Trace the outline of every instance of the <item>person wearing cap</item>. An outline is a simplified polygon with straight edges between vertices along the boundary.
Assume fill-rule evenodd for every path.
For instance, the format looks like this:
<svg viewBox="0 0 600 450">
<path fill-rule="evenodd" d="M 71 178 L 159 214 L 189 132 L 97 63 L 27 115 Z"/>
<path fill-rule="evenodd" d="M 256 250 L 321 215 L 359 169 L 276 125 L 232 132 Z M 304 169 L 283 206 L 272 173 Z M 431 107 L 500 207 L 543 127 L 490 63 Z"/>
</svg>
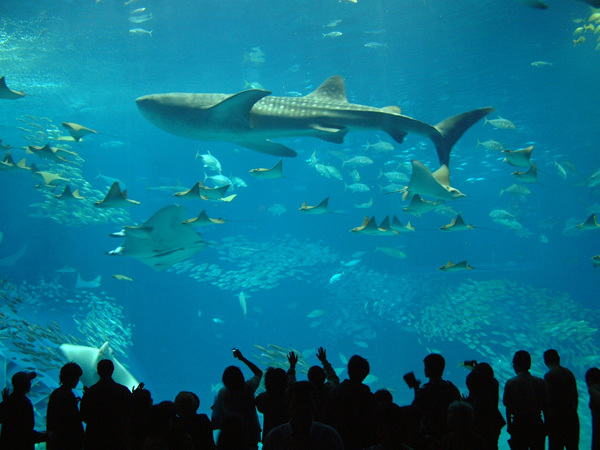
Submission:
<svg viewBox="0 0 600 450">
<path fill-rule="evenodd" d="M 14 374 L 12 378 L 13 392 L 9 393 L 8 387 L 2 390 L 2 396 L 3 400 L 0 404 L 0 421 L 2 428 L 0 435 L 0 450 L 34 450 L 35 444 L 46 441 L 46 433 L 36 432 L 34 429 L 34 414 L 33 405 L 26 395 L 31 390 L 31 380 L 35 378 L 37 374 L 34 372 L 25 372 L 21 371 Z"/>
<path fill-rule="evenodd" d="M 46 427 L 48 434 L 47 450 L 80 450 L 83 448 L 84 436 L 84 431 L 80 414 L 78 407 L 79 398 L 76 397 L 72 390 L 76 387 L 83 372 L 80 366 L 74 362 L 66 363 L 61 369 L 59 375 L 60 387 L 52 392 L 49 398 L 47 409 Z"/>
</svg>

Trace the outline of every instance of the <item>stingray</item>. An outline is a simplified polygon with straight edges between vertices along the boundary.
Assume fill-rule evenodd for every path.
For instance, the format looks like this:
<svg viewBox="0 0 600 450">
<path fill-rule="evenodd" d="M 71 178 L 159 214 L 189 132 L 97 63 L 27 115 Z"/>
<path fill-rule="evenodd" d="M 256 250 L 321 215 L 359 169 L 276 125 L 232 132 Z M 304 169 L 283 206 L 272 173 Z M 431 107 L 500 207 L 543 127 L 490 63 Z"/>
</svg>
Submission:
<svg viewBox="0 0 600 450">
<path fill-rule="evenodd" d="M 114 371 L 112 377 L 114 381 L 125 386 L 131 390 L 139 385 L 138 381 L 134 377 L 122 364 L 118 362 L 114 355 L 114 352 L 108 341 L 99 348 L 67 344 L 63 344 L 59 347 L 68 360 L 77 363 L 81 368 L 83 373 L 80 379 L 84 386 L 89 387 L 98 382 L 97 366 L 98 362 L 104 359 L 108 359 L 112 361 L 114 365 Z M 98 330 L 99 334 L 102 335 L 102 330 Z"/>
<path fill-rule="evenodd" d="M 464 260 L 457 263 L 452 263 L 452 261 L 448 261 L 445 265 L 438 268 L 438 270 L 448 272 L 463 271 L 467 270 L 471 270 L 475 269 L 471 266 L 467 264 L 466 260 Z"/>
<path fill-rule="evenodd" d="M 90 281 L 86 281 L 82 279 L 79 273 L 78 272 L 75 288 L 79 288 L 83 289 L 94 288 L 100 287 L 101 283 L 101 275 L 99 275 L 94 279 Z"/>
<path fill-rule="evenodd" d="M 369 216 L 366 216 L 361 225 L 350 230 L 351 232 L 363 234 L 375 234 L 377 230 L 377 226 L 376 224 L 375 217 L 369 218 Z"/>
<path fill-rule="evenodd" d="M 207 213 L 203 209 L 200 214 L 196 218 L 188 219 L 183 222 L 184 225 L 203 226 L 209 226 L 215 224 L 223 224 L 226 222 L 220 218 L 215 219 L 208 217 Z"/>
<path fill-rule="evenodd" d="M 8 170 L 23 169 L 28 170 L 29 168 L 27 167 L 25 157 L 17 163 L 15 163 L 9 150 L 2 161 L 0 161 L 0 170 Z"/>
<path fill-rule="evenodd" d="M 134 280 L 134 279 L 125 275 L 119 274 L 113 274 L 112 277 L 120 281 L 128 281 L 133 282 Z"/>
<path fill-rule="evenodd" d="M 231 202 L 233 199 L 237 197 L 237 194 L 233 194 L 226 197 L 216 198 L 211 198 L 205 195 L 202 195 L 200 198 L 204 200 L 219 202 Z"/>
<path fill-rule="evenodd" d="M 527 171 L 523 172 L 516 171 L 511 174 L 516 177 L 519 181 L 527 183 L 537 183 L 537 169 L 535 161 Z"/>
<path fill-rule="evenodd" d="M 227 190 L 229 189 L 230 185 L 226 185 L 214 188 L 211 188 L 203 185 L 201 181 L 198 181 L 193 187 L 187 190 L 180 192 L 175 193 L 172 195 L 181 198 L 201 198 L 205 200 L 217 200 L 222 199 Z"/>
<path fill-rule="evenodd" d="M 123 244 L 107 254 L 129 256 L 135 258 L 158 271 L 162 270 L 176 263 L 189 258 L 207 246 L 201 235 L 188 226 L 183 225 L 185 218 L 185 208 L 175 204 L 163 208 L 158 211 L 149 219 L 138 226 L 126 227 L 119 234 L 125 237 Z"/>
<path fill-rule="evenodd" d="M 410 221 L 405 225 L 398 219 L 396 215 L 394 215 L 392 220 L 391 227 L 392 229 L 397 231 L 400 232 L 406 232 L 415 231 L 415 228 L 411 225 Z"/>
<path fill-rule="evenodd" d="M 400 233 L 394 229 L 394 228 L 390 226 L 390 221 L 389 216 L 386 216 L 382 222 L 381 222 L 377 228 L 377 235 L 397 235 Z"/>
<path fill-rule="evenodd" d="M 50 160 L 55 162 L 62 163 L 70 163 L 72 162 L 63 157 L 56 154 L 60 151 L 71 154 L 78 155 L 74 152 L 70 152 L 66 150 L 56 147 L 51 147 L 48 143 L 42 147 L 40 146 L 30 145 L 26 147 L 27 153 L 35 154 L 41 158 Z"/>
<path fill-rule="evenodd" d="M 588 219 L 584 222 L 576 225 L 576 229 L 577 228 L 581 230 L 596 230 L 600 228 L 600 224 L 597 221 L 596 216 L 595 214 L 591 214 Z"/>
<path fill-rule="evenodd" d="M 454 188 L 450 186 L 449 171 L 447 164 L 442 164 L 439 169 L 432 173 L 424 164 L 417 160 L 412 160 L 412 172 L 409 184 L 404 190 L 403 195 L 403 201 L 410 195 L 418 194 L 428 196 L 437 199 L 446 199 L 450 200 L 467 196 Z"/>
<path fill-rule="evenodd" d="M 66 185 L 64 190 L 61 194 L 57 195 L 55 195 L 55 198 L 62 200 L 82 200 L 86 198 L 82 196 L 79 193 L 79 189 L 75 189 L 75 191 L 71 191 L 70 186 Z"/>
<path fill-rule="evenodd" d="M 71 123 L 63 122 L 62 125 L 69 133 L 73 139 L 78 142 L 85 136 L 89 134 L 97 134 L 97 131 L 83 126 L 75 123 Z"/>
<path fill-rule="evenodd" d="M 63 182 L 67 182 L 71 180 L 63 178 L 59 175 L 51 172 L 43 171 L 39 171 L 36 166 L 32 163 L 31 169 L 32 173 L 34 173 L 42 177 L 45 187 L 49 187 L 54 188 L 59 184 Z M 35 187 L 39 187 L 43 185 L 38 185 Z"/>
<path fill-rule="evenodd" d="M 315 206 L 308 206 L 305 201 L 298 210 L 306 214 L 315 214 L 313 215 L 329 213 L 328 206 L 329 196 Z"/>
<path fill-rule="evenodd" d="M 0 79 L 0 99 L 17 99 L 21 98 L 25 96 L 25 93 L 22 91 L 16 91 L 9 89 L 7 85 L 6 84 L 5 78 L 3 75 Z"/>
<path fill-rule="evenodd" d="M 103 200 L 95 202 L 94 205 L 101 208 L 116 208 L 125 207 L 133 205 L 138 205 L 141 203 L 139 201 L 133 200 L 127 198 L 127 190 L 121 191 L 120 187 L 118 182 L 114 182 L 109 191 Z"/>
<path fill-rule="evenodd" d="M 403 208 L 403 211 L 407 214 L 409 214 L 420 217 L 421 215 L 426 213 L 436 208 L 440 203 L 436 201 L 428 201 L 423 199 L 419 194 L 415 194 L 412 198 L 410 203 L 408 207 Z"/>
<path fill-rule="evenodd" d="M 443 226 L 440 229 L 443 231 L 453 231 L 470 230 L 474 229 L 474 225 L 469 225 L 465 223 L 460 213 L 456 217 L 452 219 L 451 223 Z"/>
<path fill-rule="evenodd" d="M 250 174 L 256 178 L 267 179 L 279 179 L 283 177 L 282 172 L 282 163 L 283 159 L 281 159 L 276 165 L 269 169 L 265 168 L 259 168 L 250 170 Z"/>
<path fill-rule="evenodd" d="M 523 149 L 513 151 L 509 150 L 503 150 L 505 157 L 504 161 L 514 166 L 519 167 L 530 167 L 530 157 L 533 150 L 535 146 L 530 146 Z"/>
</svg>

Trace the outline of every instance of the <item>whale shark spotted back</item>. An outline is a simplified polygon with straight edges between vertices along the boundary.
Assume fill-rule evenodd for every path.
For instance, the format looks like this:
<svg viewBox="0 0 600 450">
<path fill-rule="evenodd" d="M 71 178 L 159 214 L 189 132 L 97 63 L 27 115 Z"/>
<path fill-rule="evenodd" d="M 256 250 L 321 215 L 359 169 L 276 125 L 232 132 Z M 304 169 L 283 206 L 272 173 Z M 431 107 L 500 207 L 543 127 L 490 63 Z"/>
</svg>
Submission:
<svg viewBox="0 0 600 450">
<path fill-rule="evenodd" d="M 381 108 L 349 103 L 346 97 L 345 83 L 341 76 L 336 75 L 329 78 L 313 92 L 303 97 L 282 97 L 272 96 L 270 91 L 252 89 L 233 94 L 177 93 L 154 94 L 141 97 L 136 100 L 137 106 L 147 120 L 163 130 L 178 136 L 198 140 L 229 142 L 260 152 L 280 156 L 296 156 L 296 151 L 270 139 L 279 138 L 309 136 L 335 143 L 342 143 L 348 131 L 365 130 L 383 130 L 398 142 L 402 142 L 407 133 L 413 133 L 429 137 L 435 145 L 440 163 L 448 165 L 451 148 L 467 129 L 494 109 L 480 108 L 448 118 L 434 126 L 401 114 L 397 106 Z"/>
</svg>

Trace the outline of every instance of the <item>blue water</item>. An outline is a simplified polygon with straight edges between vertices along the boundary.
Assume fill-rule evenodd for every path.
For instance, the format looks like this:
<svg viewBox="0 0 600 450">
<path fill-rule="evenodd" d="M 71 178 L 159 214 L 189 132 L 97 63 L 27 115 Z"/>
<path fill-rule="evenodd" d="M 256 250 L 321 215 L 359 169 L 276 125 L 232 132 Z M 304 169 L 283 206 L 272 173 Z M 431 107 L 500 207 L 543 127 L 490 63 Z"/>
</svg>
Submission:
<svg viewBox="0 0 600 450">
<path fill-rule="evenodd" d="M 338 355 L 366 355 L 381 386 L 392 388 L 398 404 L 411 401 L 400 376 L 410 370 L 421 375 L 421 359 L 431 350 L 441 350 L 447 359 L 447 376 L 464 391 L 465 369 L 456 366 L 463 359 L 490 360 L 502 382 L 510 375 L 510 358 L 521 346 L 533 353 L 535 375 L 544 374 L 541 356 L 545 348 L 556 347 L 579 378 L 584 441 L 590 440 L 583 372 L 599 361 L 597 292 L 600 273 L 589 260 L 600 250 L 600 231 L 564 232 L 600 209 L 598 188 L 584 185 L 600 166 L 600 104 L 598 35 L 588 30 L 585 42 L 575 46 L 573 33 L 593 13 L 584 2 L 549 0 L 549 10 L 534 10 L 512 1 L 427 0 L 331 2 L 135 1 L 2 1 L 0 5 L 0 71 L 10 88 L 28 94 L 20 100 L 0 100 L 0 139 L 11 146 L 15 162 L 25 157 L 47 171 L 51 166 L 19 147 L 63 142 L 31 139 L 31 122 L 66 134 L 61 122 L 75 122 L 100 132 L 68 145 L 84 159 L 78 173 L 97 193 L 109 190 L 99 173 L 125 182 L 130 197 L 142 203 L 115 214 L 125 220 L 92 220 L 99 212 L 93 207 L 64 206 L 35 186 L 40 181 L 27 173 L 1 172 L 0 258 L 11 255 L 28 245 L 22 258 L 0 270 L 5 286 L 21 286 L 26 305 L 6 321 L 11 328 L 19 316 L 42 326 L 55 319 L 63 330 L 98 347 L 112 334 L 103 331 L 106 322 L 96 323 L 98 336 L 75 327 L 74 318 L 89 306 L 65 301 L 87 295 L 122 309 L 126 348 L 119 356 L 150 389 L 156 401 L 173 398 L 181 390 L 195 390 L 202 400 L 201 410 L 208 411 L 223 368 L 233 362 L 229 349 L 235 346 L 266 368 L 263 345 L 285 366 L 285 359 L 267 344 L 306 351 L 307 364 L 316 364 L 315 348 L 325 345 L 334 367 L 344 367 Z M 284 180 L 260 180 L 249 176 L 249 169 L 271 167 L 279 160 L 229 143 L 192 141 L 168 134 L 144 120 L 133 100 L 145 94 L 171 92 L 237 92 L 254 82 L 282 97 L 293 91 L 306 95 L 335 73 L 344 76 L 349 102 L 381 107 L 398 104 L 404 114 L 431 124 L 476 107 L 493 106 L 497 115 L 515 122 L 515 131 L 477 123 L 455 144 L 450 164 L 452 185 L 468 197 L 447 203 L 476 229 L 447 234 L 437 230 L 453 218 L 432 211 L 420 217 L 404 215 L 401 194 L 384 195 L 380 175 L 416 158 L 435 170 L 438 161 L 431 141 L 411 134 L 399 145 L 382 131 L 349 133 L 341 146 L 309 137 L 281 140 L 299 154 L 284 160 Z M 139 224 L 175 200 L 171 193 L 147 188 L 178 185 L 189 187 L 210 172 L 195 155 L 209 152 L 221 162 L 224 175 L 241 177 L 247 184 L 231 203 L 180 201 L 192 218 L 205 208 L 210 217 L 222 217 L 227 223 L 199 230 L 210 246 L 169 271 L 156 272 L 132 258 L 105 255 L 123 241 L 109 236 L 123 225 Z M 499 192 L 517 182 L 500 152 L 476 144 L 492 139 L 513 150 L 533 144 L 539 179 L 523 200 Z M 381 219 L 394 214 L 417 229 L 409 235 L 377 237 L 351 234 L 367 214 Z M 371 192 L 355 194 L 343 188 L 352 179 L 333 152 L 371 156 L 373 165 L 357 169 Z M 224 282 L 245 268 L 265 270 L 252 289 L 244 289 L 249 298 L 245 317 L 238 302 L 239 286 Z M 56 272 L 65 266 L 75 268 L 86 281 L 102 275 L 101 287 L 81 291 L 74 288 L 77 274 Z M 327 196 L 332 214 L 310 217 L 296 211 L 304 201 L 313 206 Z M 337 167 L 345 181 L 322 177 L 309 163 L 314 151 L 320 163 Z M 525 231 L 518 233 L 489 217 L 493 210 L 509 211 Z M 205 264 L 218 266 L 222 273 L 209 279 L 189 277 L 191 268 Z M 448 261 L 466 260 L 475 270 L 448 274 L 436 270 Z M 31 299 L 34 292 L 46 292 L 45 283 L 61 286 L 59 297 Z M 394 145 L 394 152 L 378 153 L 363 147 L 380 139 Z M 376 250 L 377 246 L 399 247 L 407 257 L 399 260 Z M 562 178 L 554 163 L 572 162 L 578 171 Z M 151 20 L 137 24 L 127 18 L 150 14 Z M 112 274 L 125 274 L 136 281 L 117 281 Z M 373 198 L 371 209 L 354 207 Z M 276 215 L 272 205 L 282 205 L 286 211 Z M 133 34 L 132 28 L 142 28 L 153 33 Z M 322 310 L 318 318 L 306 317 L 313 310 Z M 330 283 L 331 276 L 344 273 L 338 282 Z M 552 64 L 535 68 L 536 60 Z M 232 250 L 241 256 L 225 260 Z"/>
</svg>

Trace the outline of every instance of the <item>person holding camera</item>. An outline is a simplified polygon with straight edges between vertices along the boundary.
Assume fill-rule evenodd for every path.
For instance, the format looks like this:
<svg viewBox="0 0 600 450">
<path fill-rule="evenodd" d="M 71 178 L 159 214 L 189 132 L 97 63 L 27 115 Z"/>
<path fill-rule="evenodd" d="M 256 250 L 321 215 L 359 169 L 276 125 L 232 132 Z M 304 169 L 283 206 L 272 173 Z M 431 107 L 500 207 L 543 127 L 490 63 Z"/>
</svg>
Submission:
<svg viewBox="0 0 600 450">
<path fill-rule="evenodd" d="M 263 373 L 256 365 L 244 357 L 239 349 L 232 348 L 233 357 L 244 363 L 253 372 L 253 377 L 246 381 L 240 368 L 236 366 L 230 366 L 225 369 L 222 376 L 224 387 L 219 390 L 212 407 L 212 415 L 211 419 L 214 429 L 222 429 L 223 421 L 227 422 L 231 416 L 238 416 L 242 421 L 245 449 L 258 449 L 258 443 L 261 439 L 261 429 L 255 405 L 255 399 L 254 395 L 260 384 Z"/>
</svg>

